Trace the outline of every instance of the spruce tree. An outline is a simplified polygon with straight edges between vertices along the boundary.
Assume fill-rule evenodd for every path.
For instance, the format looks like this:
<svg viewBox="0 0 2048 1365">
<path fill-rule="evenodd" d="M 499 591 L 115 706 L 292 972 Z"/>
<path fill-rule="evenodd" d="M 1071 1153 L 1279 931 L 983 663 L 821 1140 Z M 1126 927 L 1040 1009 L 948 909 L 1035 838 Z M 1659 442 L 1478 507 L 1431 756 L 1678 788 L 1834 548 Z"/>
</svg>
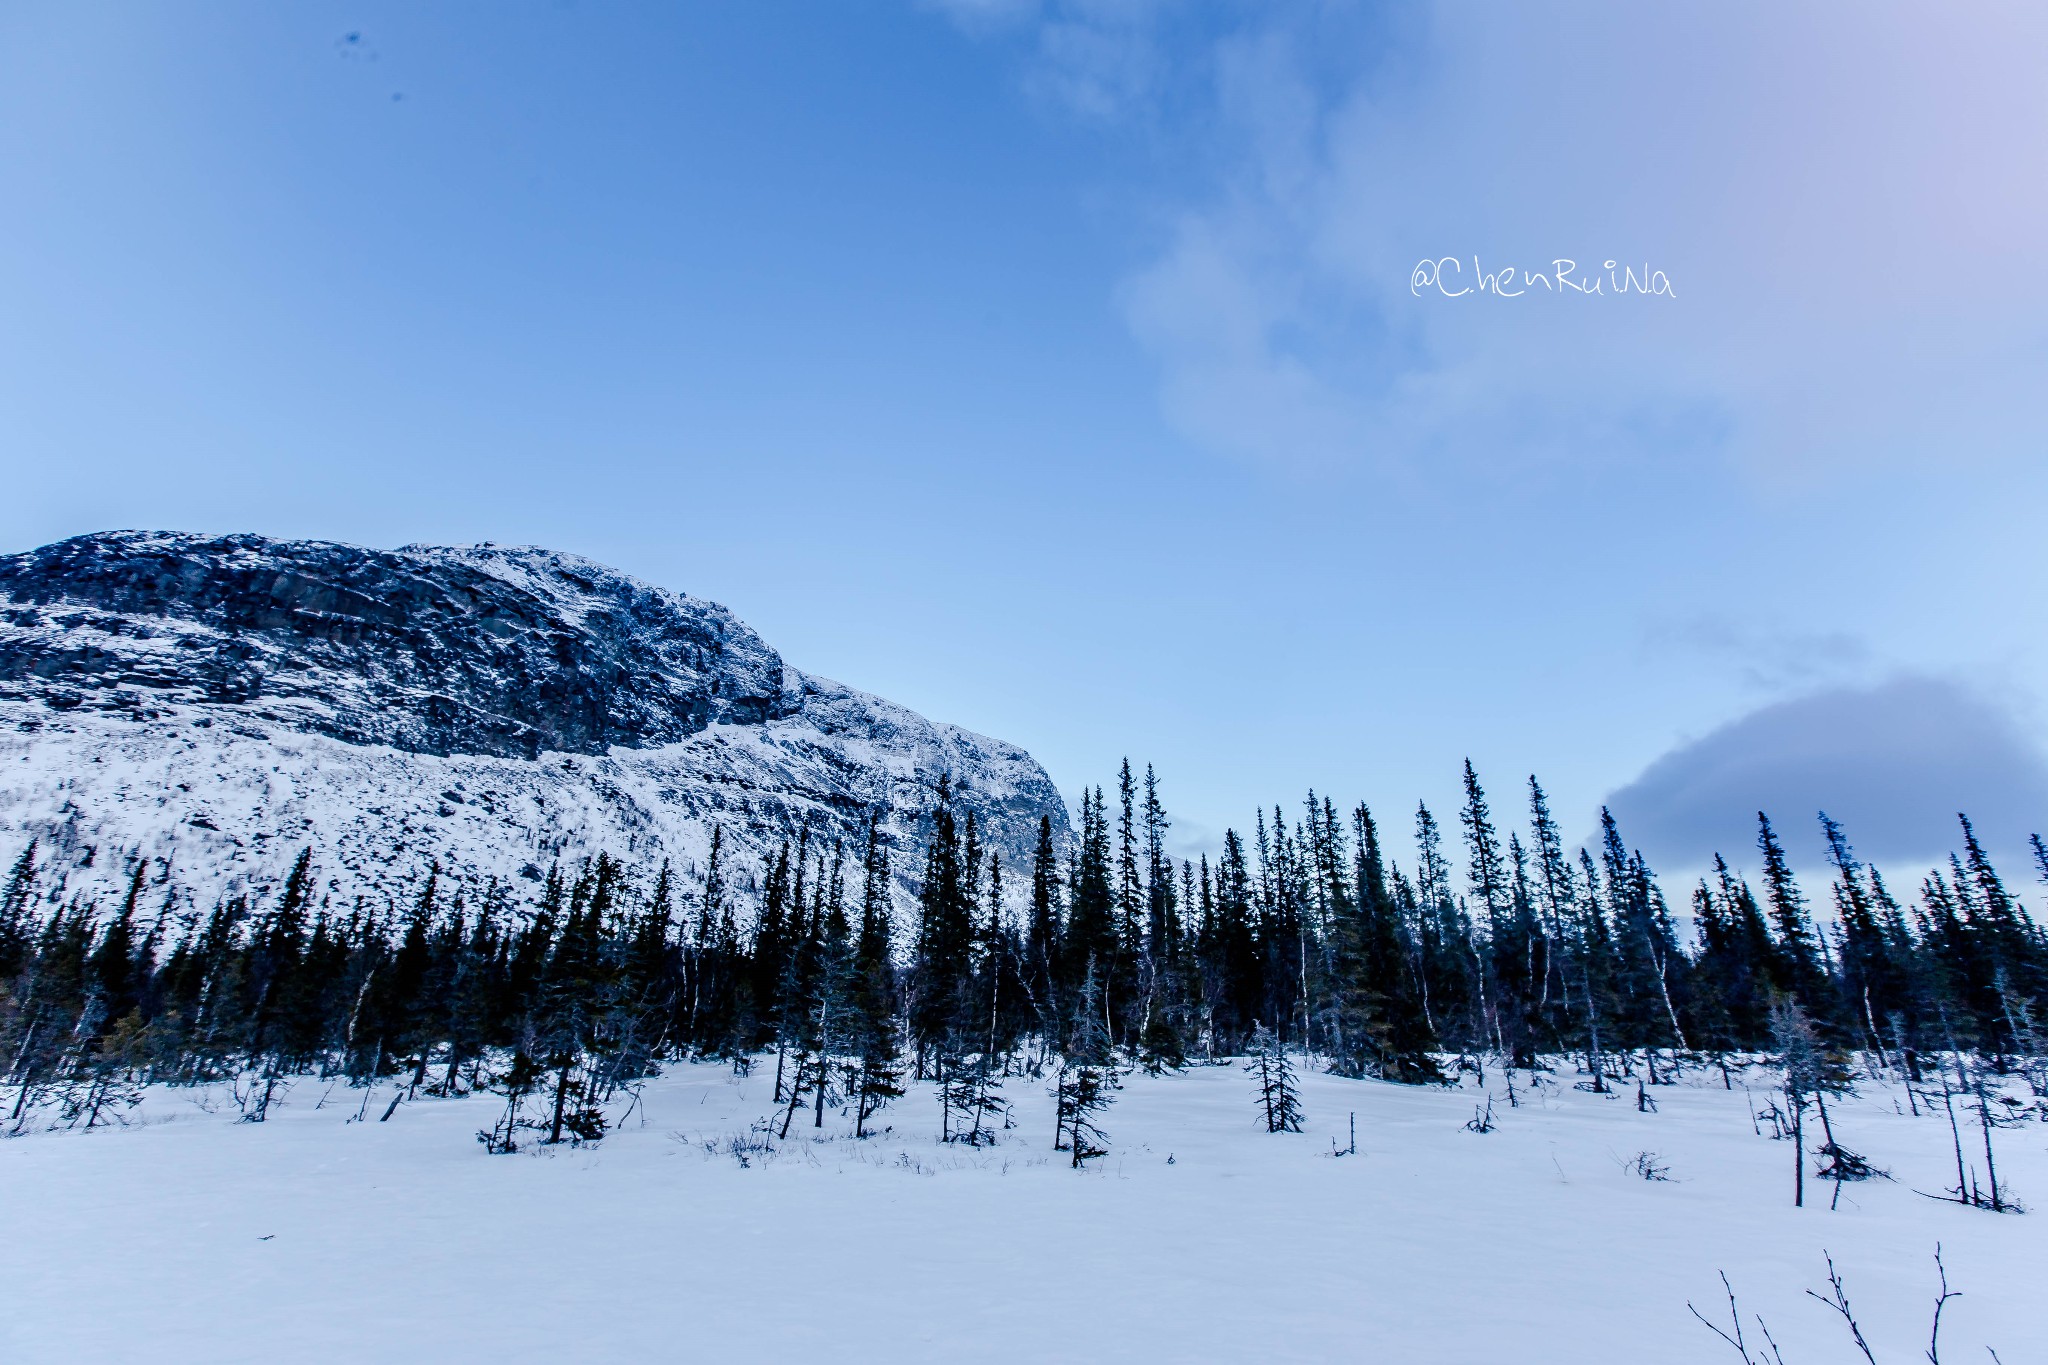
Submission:
<svg viewBox="0 0 2048 1365">
<path fill-rule="evenodd" d="M 1354 901 L 1347 886 L 1342 895 L 1334 897 L 1325 935 L 1326 976 L 1325 1029 L 1330 1071 L 1354 1078 L 1377 1073 L 1379 1059 L 1374 1041 L 1381 1015 L 1381 983 L 1374 978 L 1371 910 L 1367 907 L 1371 894 L 1365 887 L 1366 852 L 1364 845 L 1371 819 L 1362 805 L 1353 814 L 1354 828 L 1359 837 L 1358 894 Z"/>
<path fill-rule="evenodd" d="M 1490 968 L 1498 985 L 1497 1015 L 1509 1065 L 1535 1068 L 1543 1022 L 1543 992 L 1549 978 L 1549 943 L 1541 931 L 1536 894 L 1531 882 L 1527 855 L 1517 834 L 1509 835 L 1509 910 L 1502 930 L 1489 940 Z"/>
<path fill-rule="evenodd" d="M 1080 989 L 1091 968 L 1097 972 L 1098 1006 L 1101 1002 L 1103 965 L 1114 960 L 1117 950 L 1114 892 L 1111 881 L 1109 838 L 1103 791 L 1098 787 L 1092 793 L 1084 792 L 1081 836 L 1071 877 L 1068 919 L 1061 943 L 1061 969 L 1058 981 L 1066 1025 L 1087 1013 L 1079 1008 Z M 1063 1044 L 1073 1041 L 1070 1033 L 1062 1037 Z"/>
<path fill-rule="evenodd" d="M 1580 908 L 1575 945 L 1589 1082 L 1584 1085 L 1594 1093 L 1606 1093 L 1608 1046 L 1614 1037 L 1613 1020 L 1616 1013 L 1615 959 L 1610 928 L 1605 915 L 1599 875 L 1589 850 L 1580 848 L 1579 880 L 1583 888 L 1573 896 Z"/>
<path fill-rule="evenodd" d="M 1362 802 L 1354 812 L 1364 980 L 1369 1002 L 1362 1008 L 1376 1056 L 1376 1074 L 1383 1079 L 1411 1084 L 1438 1083 L 1444 1079 L 1434 1055 L 1436 1042 L 1421 1004 L 1414 961 L 1399 895 L 1391 884 L 1376 825 L 1367 807 Z"/>
<path fill-rule="evenodd" d="M 1799 999 L 1809 1011 L 1824 1008 L 1823 974 L 1817 944 L 1802 892 L 1766 813 L 1758 811 L 1758 847 L 1763 859 L 1763 877 L 1769 914 L 1775 930 L 1779 988 Z"/>
<path fill-rule="evenodd" d="M 1682 960 L 1669 916 L 1656 883 L 1639 851 L 1628 851 L 1609 808 L 1601 808 L 1603 876 L 1615 951 L 1615 981 L 1621 1041 L 1643 1047 L 1647 1054 L 1660 1046 L 1688 1047 L 1677 1007 L 1679 993 L 1672 988 Z"/>
<path fill-rule="evenodd" d="M 1307 883 L 1298 840 L 1290 837 L 1281 809 L 1274 807 L 1269 842 L 1261 820 L 1260 902 L 1257 932 L 1264 970 L 1265 995 L 1254 1017 L 1275 1020 L 1282 1036 L 1296 1035 L 1305 1049 L 1310 1045 L 1311 1010 L 1308 969 L 1309 947 L 1304 911 L 1313 894 Z"/>
<path fill-rule="evenodd" d="M 0 982 L 12 980 L 21 969 L 29 944 L 28 906 L 36 886 L 38 841 L 32 839 L 14 861 L 4 887 L 0 887 Z"/>
<path fill-rule="evenodd" d="M 854 1059 L 850 1086 L 856 1114 L 856 1137 L 866 1137 L 866 1121 L 885 1104 L 905 1094 L 901 1082 L 897 985 L 891 960 L 890 871 L 888 851 L 881 832 L 881 811 L 870 813 L 864 846 L 861 921 L 855 946 L 849 1003 L 850 1016 L 848 1045 Z"/>
<path fill-rule="evenodd" d="M 447 1003 L 446 1020 L 449 1054 L 440 1092 L 450 1096 L 461 1093 L 461 1073 L 466 1064 L 474 1071 L 481 1066 L 486 1047 L 494 1040 L 503 993 L 502 954 L 496 919 L 503 890 L 494 878 L 487 888 L 479 910 L 459 951 Z"/>
<path fill-rule="evenodd" d="M 1443 854 L 1441 829 L 1426 804 L 1418 802 L 1416 817 L 1418 859 L 1415 892 L 1416 946 L 1423 1007 L 1434 1034 L 1465 1047 L 1484 1036 L 1475 1016 L 1479 1000 L 1476 977 L 1476 961 L 1470 949 L 1471 929 L 1450 887 L 1450 864 Z"/>
<path fill-rule="evenodd" d="M 1254 920 L 1256 905 L 1250 872 L 1241 838 L 1234 829 L 1227 829 L 1216 874 L 1214 920 L 1210 953 L 1216 985 L 1211 1005 L 1212 1028 L 1216 1034 L 1215 1051 L 1223 1055 L 1233 1055 L 1242 1047 L 1269 992 Z"/>
<path fill-rule="evenodd" d="M 1551 1035 L 1560 1038 L 1573 1027 L 1568 1020 L 1573 1008 L 1571 957 L 1578 917 L 1571 866 L 1564 852 L 1562 835 L 1550 811 L 1547 797 L 1533 773 L 1528 780 L 1533 863 L 1532 884 L 1536 894 L 1539 925 L 1546 948 L 1546 969 L 1539 993 L 1539 1008 L 1549 1019 Z"/>
<path fill-rule="evenodd" d="M 973 997 L 981 1016 L 971 1037 L 966 1031 L 972 1020 L 962 1019 L 958 1056 L 942 1078 L 943 1139 L 978 1146 L 996 1142 L 996 1122 L 1008 1126 L 1009 1103 L 1001 1096 L 1002 1084 L 995 1063 L 999 1053 L 1007 1056 L 1008 1042 L 1003 1033 L 1005 983 L 1015 981 L 1015 969 L 1008 963 L 1009 945 L 1003 926 L 1000 855 L 991 855 L 987 911 L 974 944 Z"/>
<path fill-rule="evenodd" d="M 570 1137 L 578 1141 L 595 1140 L 605 1132 L 602 1111 L 592 1102 L 587 1072 L 587 1057 L 595 1021 L 594 1006 L 604 981 L 604 967 L 599 921 L 591 906 L 586 882 L 594 879 L 587 873 L 578 882 L 566 920 L 550 954 L 539 988 L 535 1025 L 537 1059 L 553 1076 L 547 1143 L 557 1144 Z"/>
<path fill-rule="evenodd" d="M 1975 1003 L 1984 1036 L 1998 1039 L 2000 1048 L 2016 1052 L 2020 1045 L 2014 1025 L 2016 1003 L 2048 997 L 2048 947 L 2020 901 L 2008 890 L 1981 843 L 1968 816 L 1958 814 L 1965 844 L 1963 864 L 1971 894 L 1965 902 L 1971 935 L 1975 943 Z"/>
<path fill-rule="evenodd" d="M 1846 1035 L 1857 1036 L 1876 1054 L 1885 1052 L 1879 1021 L 1903 1006 L 1904 972 L 1893 958 L 1892 947 L 1860 865 L 1839 824 L 1822 811 L 1819 815 L 1830 863 L 1836 870 L 1834 892 L 1840 965 L 1838 1016 L 1847 1026 Z"/>
<path fill-rule="evenodd" d="M 311 848 L 303 849 L 285 883 L 277 907 L 252 937 L 246 978 L 255 995 L 248 1046 L 248 1065 L 261 1076 L 261 1089 L 254 1106 L 244 1113 L 245 1120 L 263 1122 L 282 1079 L 294 1070 L 315 1035 L 308 1015 L 317 1003 L 305 986 L 303 961 L 306 915 L 311 886 Z M 127 921 L 140 888 L 139 865 L 120 919 Z"/>
<path fill-rule="evenodd" d="M 1076 1016 L 1069 1028 L 1070 1044 L 1062 1060 L 1052 1091 L 1056 1104 L 1055 1151 L 1069 1151 L 1071 1168 L 1078 1169 L 1086 1162 L 1108 1152 L 1108 1135 L 1100 1126 L 1099 1116 L 1112 1103 L 1119 1084 L 1095 964 L 1089 963 L 1076 999 Z"/>
<path fill-rule="evenodd" d="M 1695 1043 L 1714 1054 L 1762 1048 L 1767 1044 L 1773 948 L 1759 908 L 1748 887 L 1717 854 L 1713 880 L 1702 879 L 1693 895 L 1698 944 L 1693 960 Z"/>
<path fill-rule="evenodd" d="M 1255 1026 L 1250 1056 L 1244 1068 L 1255 1080 L 1257 1107 L 1267 1133 L 1301 1132 L 1302 1118 L 1297 1088 L 1292 1065 L 1279 1038 L 1260 1023 Z"/>
<path fill-rule="evenodd" d="M 1487 943 L 1485 968 L 1478 976 L 1491 1040 L 1510 1066 L 1533 1064 L 1530 1012 L 1533 996 L 1531 976 L 1537 964 L 1524 860 L 1517 842 L 1511 859 L 1504 856 L 1484 792 L 1469 759 L 1464 763 L 1463 782 L 1466 799 L 1461 815 L 1467 850 L 1471 894 L 1485 920 Z"/>
<path fill-rule="evenodd" d="M 1040 1037 L 1049 1044 L 1058 1037 L 1057 1022 L 1062 1012 L 1056 987 L 1057 965 L 1061 959 L 1062 884 L 1049 816 L 1041 816 L 1033 860 L 1031 894 L 1023 948 L 1024 959 L 1023 982 Z"/>
<path fill-rule="evenodd" d="M 1117 847 L 1115 877 L 1115 945 L 1113 954 L 1100 963 L 1116 1041 L 1129 1043 L 1132 1030 L 1141 1022 L 1147 988 L 1145 962 L 1145 904 L 1138 864 L 1135 786 L 1129 759 L 1124 758 L 1119 775 L 1120 813 L 1117 828 Z"/>
<path fill-rule="evenodd" d="M 972 949 L 975 930 L 949 779 L 940 777 L 919 902 L 919 919 L 911 966 L 909 1022 L 919 1078 L 930 1075 L 943 1081 L 951 1063 L 959 1057 L 979 1012 L 973 1008 Z"/>
<path fill-rule="evenodd" d="M 1144 1000 L 1139 1043 L 1141 1060 L 1149 1073 L 1178 1069 L 1185 1064 L 1180 918 L 1172 861 L 1164 852 L 1164 834 L 1171 824 L 1161 803 L 1155 771 L 1149 763 L 1145 771 L 1142 817 L 1146 865 L 1145 879 L 1146 923 L 1143 947 Z"/>
<path fill-rule="evenodd" d="M 1782 999 L 1773 1008 L 1771 1025 L 1773 1040 L 1782 1077 L 1782 1090 L 1795 1150 L 1795 1206 L 1803 1206 L 1805 1189 L 1806 1114 L 1809 1107 L 1817 1108 L 1824 1125 L 1823 1153 L 1837 1159 L 1843 1154 L 1835 1143 L 1825 1107 L 1826 1097 L 1852 1094 L 1850 1076 L 1841 1058 L 1828 1048 L 1817 1025 L 1796 999 Z"/>
</svg>

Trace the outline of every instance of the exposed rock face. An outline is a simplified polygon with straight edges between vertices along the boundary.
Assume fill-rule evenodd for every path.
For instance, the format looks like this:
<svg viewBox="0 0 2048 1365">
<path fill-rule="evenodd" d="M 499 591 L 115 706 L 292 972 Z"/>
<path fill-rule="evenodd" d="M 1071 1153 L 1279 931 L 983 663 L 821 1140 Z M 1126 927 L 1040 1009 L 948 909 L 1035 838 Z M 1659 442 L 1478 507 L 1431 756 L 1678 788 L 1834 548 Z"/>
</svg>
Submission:
<svg viewBox="0 0 2048 1365">
<path fill-rule="evenodd" d="M 930 786 L 946 772 L 1011 868 L 1025 868 L 1041 815 L 1066 839 L 1065 807 L 1044 771 L 1023 751 L 795 670 L 726 608 L 642 583 L 582 558 L 526 547 L 364 549 L 332 543 L 115 531 L 0 559 L 0 840 L 32 838 L 101 870 L 139 851 L 213 892 L 274 879 L 300 846 L 312 842 L 337 891 L 395 888 L 433 857 L 448 867 L 504 876 L 601 848 L 643 862 L 667 858 L 693 868 L 718 823 L 744 865 L 803 827 L 821 841 L 857 839 L 870 807 L 889 807 L 899 875 L 912 875 Z"/>
<path fill-rule="evenodd" d="M 586 560 L 531 548 L 407 548 L 387 553 L 321 542 L 279 542 L 248 534 L 216 538 L 124 532 L 73 539 L 0 561 L 0 594 L 10 602 L 0 640 L 0 690 L 57 702 L 124 687 L 165 700 L 243 704 L 302 729 L 357 743 L 382 743 L 420 753 L 534 757 L 545 750 L 598 755 L 613 745 L 643 747 L 682 740 L 715 721 L 752 724 L 792 713 L 779 656 L 723 607 L 652 587 Z"/>
</svg>

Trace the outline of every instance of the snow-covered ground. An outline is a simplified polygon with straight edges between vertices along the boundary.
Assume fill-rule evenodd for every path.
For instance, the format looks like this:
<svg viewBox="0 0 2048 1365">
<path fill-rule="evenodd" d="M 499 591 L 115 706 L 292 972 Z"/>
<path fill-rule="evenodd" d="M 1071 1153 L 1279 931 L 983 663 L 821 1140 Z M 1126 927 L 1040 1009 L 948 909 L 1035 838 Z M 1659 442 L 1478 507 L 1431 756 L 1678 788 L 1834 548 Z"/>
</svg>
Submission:
<svg viewBox="0 0 2048 1365">
<path fill-rule="evenodd" d="M 1754 1134 L 1743 1090 L 1724 1091 L 1715 1072 L 1655 1091 L 1659 1112 L 1557 1086 L 1508 1109 L 1495 1082 L 1496 1132 L 1464 1132 L 1478 1094 L 1305 1076 L 1306 1132 L 1273 1137 L 1255 1125 L 1248 1080 L 1233 1067 L 1129 1079 L 1105 1122 L 1115 1150 L 1078 1174 L 1050 1149 L 1051 1108 L 1040 1082 L 1010 1081 L 1018 1125 L 993 1149 L 942 1147 L 928 1091 L 884 1111 L 888 1132 L 857 1143 L 839 1115 L 741 1163 L 729 1145 L 769 1112 L 771 1077 L 682 1064 L 647 1086 L 638 1112 L 597 1147 L 487 1156 L 472 1135 L 498 1112 L 496 1097 L 415 1101 L 378 1123 L 391 1088 L 363 1093 L 301 1080 L 264 1125 L 238 1123 L 224 1096 L 155 1090 L 123 1129 L 36 1134 L 0 1144 L 0 1360 L 16 1362 L 889 1360 L 1731 1362 L 1735 1356 L 1686 1310 L 1722 1311 L 1722 1268 L 1794 1365 L 1859 1359 L 1832 1313 L 1809 1298 L 1831 1251 L 1880 1362 L 1922 1360 L 1940 1242 L 1957 1298 L 1944 1315 L 1944 1361 L 2041 1360 L 2048 1213 L 2004 1217 L 1923 1198 L 1954 1179 L 1945 1119 L 1907 1116 L 1903 1091 L 1873 1083 L 1834 1110 L 1840 1136 L 1897 1178 L 1847 1187 L 1832 1213 L 1828 1186 L 1809 1183 L 1809 1208 L 1792 1208 L 1790 1146 Z M 2011 1187 L 2048 1210 L 2048 1124 L 2002 1132 L 1998 1160 Z M 1648 1182 L 1625 1167 L 1642 1150 L 1669 1164 L 1669 1182 Z M 1331 1157 L 1356 1112 L 1358 1155 Z"/>
</svg>

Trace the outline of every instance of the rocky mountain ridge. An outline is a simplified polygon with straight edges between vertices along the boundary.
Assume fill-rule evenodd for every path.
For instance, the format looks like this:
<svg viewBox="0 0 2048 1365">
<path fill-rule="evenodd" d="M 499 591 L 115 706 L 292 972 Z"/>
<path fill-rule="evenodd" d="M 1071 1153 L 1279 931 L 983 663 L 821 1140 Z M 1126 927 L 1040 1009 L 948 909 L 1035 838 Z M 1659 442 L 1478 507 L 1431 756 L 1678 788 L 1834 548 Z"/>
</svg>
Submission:
<svg viewBox="0 0 2048 1365">
<path fill-rule="evenodd" d="M 886 809 L 900 879 L 913 880 L 933 786 L 944 773 L 1011 868 L 1026 867 L 1041 816 L 1066 840 L 1065 803 L 1029 753 L 796 669 L 726 608 L 636 580 L 583 558 L 530 547 L 406 547 L 393 551 L 252 536 L 111 531 L 0 558 L 0 853 L 31 838 L 75 868 L 74 886 L 120 881 L 138 853 L 206 896 L 274 882 L 299 848 L 311 843 L 331 893 L 398 896 L 430 861 L 469 875 L 507 877 L 598 851 L 695 872 L 716 824 L 724 829 L 740 876 L 801 829 L 823 844 L 857 839 L 871 807 Z"/>
</svg>

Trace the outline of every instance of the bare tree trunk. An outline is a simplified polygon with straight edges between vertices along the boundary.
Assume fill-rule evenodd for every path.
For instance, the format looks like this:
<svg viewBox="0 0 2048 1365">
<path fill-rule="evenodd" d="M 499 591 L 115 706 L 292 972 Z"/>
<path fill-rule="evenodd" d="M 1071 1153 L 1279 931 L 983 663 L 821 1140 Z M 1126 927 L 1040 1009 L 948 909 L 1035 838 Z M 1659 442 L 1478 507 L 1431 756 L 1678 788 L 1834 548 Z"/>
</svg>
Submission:
<svg viewBox="0 0 2048 1365">
<path fill-rule="evenodd" d="M 825 1098 L 827 1071 L 825 1044 L 829 1019 L 829 1014 L 826 1006 L 822 1001 L 819 1008 L 819 1053 L 817 1083 L 815 1098 L 814 1128 L 821 1129 Z"/>
<path fill-rule="evenodd" d="M 1691 1051 L 1689 1047 L 1669 991 L 1667 978 L 1668 970 L 1665 955 L 1653 949 L 1653 960 L 1656 966 L 1661 996 L 1680 1051 Z"/>
<path fill-rule="evenodd" d="M 572 1063 L 565 1060 L 559 1068 L 557 1088 L 554 1101 L 549 1143 L 559 1143 L 563 1129 L 567 1087 Z"/>
<path fill-rule="evenodd" d="M 802 1080 L 807 1055 L 805 1051 L 799 1050 L 795 1060 L 795 1073 L 791 1080 L 788 1103 L 778 1136 L 779 1139 L 786 1139 L 794 1113 L 801 1104 L 802 1094 Z"/>
<path fill-rule="evenodd" d="M 1803 1121 L 1803 1097 L 1796 1097 L 1788 1092 L 1788 1103 L 1792 1111 L 1792 1122 L 1795 1145 L 1795 1207 L 1803 1207 L 1804 1176 Z"/>
<path fill-rule="evenodd" d="M 1957 1202 L 1968 1202 L 1968 1183 L 1960 1138 L 1959 1124 L 1955 1116 L 1952 1094 L 1947 1081 L 1945 1062 L 1939 1069 L 1944 1105 L 1951 1128 L 1953 1149 L 1958 1173 Z"/>
<path fill-rule="evenodd" d="M 24 1114 L 24 1108 L 34 1080 L 33 1068 L 26 1065 L 25 1060 L 29 1055 L 40 1026 L 40 1020 L 31 1025 L 16 1060 L 14 1071 L 18 1079 L 18 1095 L 10 1116 L 10 1121 L 18 1124 Z"/>
<path fill-rule="evenodd" d="M 1988 1099 L 1980 1068 L 1974 1079 L 1974 1084 L 1987 1163 L 1987 1173 L 1990 1185 L 1992 1211 L 2002 1212 L 2004 1208 L 2000 1193 L 1993 1154 L 1992 1133 L 1993 1124 L 1988 1106 Z"/>
</svg>

